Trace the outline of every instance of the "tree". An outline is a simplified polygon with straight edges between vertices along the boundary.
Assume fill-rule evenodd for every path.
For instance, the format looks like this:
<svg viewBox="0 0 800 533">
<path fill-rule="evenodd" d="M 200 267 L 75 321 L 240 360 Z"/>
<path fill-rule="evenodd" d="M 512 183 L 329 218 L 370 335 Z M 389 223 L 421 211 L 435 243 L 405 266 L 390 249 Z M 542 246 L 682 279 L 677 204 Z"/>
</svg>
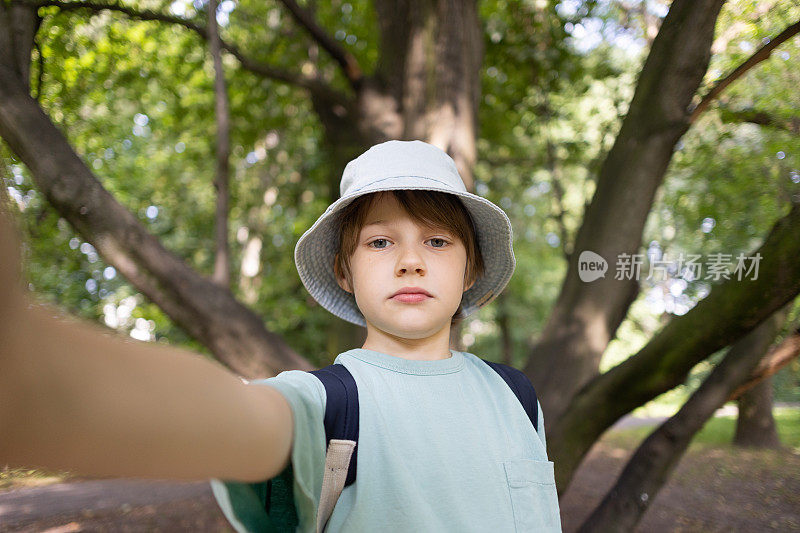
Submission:
<svg viewBox="0 0 800 533">
<path fill-rule="evenodd" d="M 744 446 L 768 448 L 776 448 L 781 445 L 772 411 L 773 407 L 773 386 L 771 378 L 767 378 L 741 395 L 738 400 L 738 413 L 734 443 L 740 446 Z"/>
<path fill-rule="evenodd" d="M 652 432 L 639 447 L 606 497 L 581 526 L 580 531 L 630 531 L 642 516 L 696 433 L 716 410 L 725 403 L 734 389 L 745 380 L 756 366 L 784 323 L 790 306 L 786 306 L 767 319 L 732 346 L 718 365 L 678 412 Z M 792 352 L 795 358 L 800 347 L 800 335 L 795 334 L 788 337 L 775 351 Z"/>
</svg>

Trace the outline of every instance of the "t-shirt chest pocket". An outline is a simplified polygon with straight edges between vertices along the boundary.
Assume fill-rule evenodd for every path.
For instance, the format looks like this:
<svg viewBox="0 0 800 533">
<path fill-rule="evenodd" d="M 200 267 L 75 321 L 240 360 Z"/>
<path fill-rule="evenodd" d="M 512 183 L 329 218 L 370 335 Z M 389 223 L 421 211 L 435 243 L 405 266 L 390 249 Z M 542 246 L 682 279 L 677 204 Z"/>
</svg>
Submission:
<svg viewBox="0 0 800 533">
<path fill-rule="evenodd" d="M 561 532 L 561 526 L 557 492 L 554 477 L 553 462 L 528 459 L 517 459 L 503 462 L 511 498 L 515 526 L 517 532 Z"/>
</svg>

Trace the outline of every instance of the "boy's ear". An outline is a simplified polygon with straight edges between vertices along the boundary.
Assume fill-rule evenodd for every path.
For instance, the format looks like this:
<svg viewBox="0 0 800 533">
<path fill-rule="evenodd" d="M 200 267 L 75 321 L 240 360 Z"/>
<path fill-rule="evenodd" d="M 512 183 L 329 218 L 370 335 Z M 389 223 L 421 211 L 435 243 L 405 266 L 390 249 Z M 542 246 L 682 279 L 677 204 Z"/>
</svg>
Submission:
<svg viewBox="0 0 800 533">
<path fill-rule="evenodd" d="M 465 276 L 465 285 L 463 291 L 464 293 L 468 290 L 474 285 L 477 280 L 478 279 L 472 279 L 467 285 L 467 281 L 469 274 L 468 272 Z"/>
<path fill-rule="evenodd" d="M 334 258 L 334 272 L 337 283 L 342 289 L 349 293 L 353 292 L 349 286 L 346 279 L 343 274 L 340 270 L 338 264 L 338 252 Z"/>
<path fill-rule="evenodd" d="M 349 293 L 352 293 L 352 291 L 347 283 L 346 279 L 345 279 L 341 277 L 337 276 L 337 284 L 344 290 Z"/>
</svg>

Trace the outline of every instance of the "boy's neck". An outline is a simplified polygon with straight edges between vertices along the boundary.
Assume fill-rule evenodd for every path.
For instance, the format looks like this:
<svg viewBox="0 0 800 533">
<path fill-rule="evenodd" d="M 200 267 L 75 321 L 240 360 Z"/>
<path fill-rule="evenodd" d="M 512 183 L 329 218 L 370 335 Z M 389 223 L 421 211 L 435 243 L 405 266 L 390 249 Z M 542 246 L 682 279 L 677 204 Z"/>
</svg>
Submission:
<svg viewBox="0 0 800 533">
<path fill-rule="evenodd" d="M 381 331 L 367 323 L 367 337 L 362 348 L 410 360 L 435 360 L 446 359 L 452 356 L 450 352 L 450 325 L 448 324 L 443 328 L 429 337 L 417 339 L 404 338 Z"/>
</svg>

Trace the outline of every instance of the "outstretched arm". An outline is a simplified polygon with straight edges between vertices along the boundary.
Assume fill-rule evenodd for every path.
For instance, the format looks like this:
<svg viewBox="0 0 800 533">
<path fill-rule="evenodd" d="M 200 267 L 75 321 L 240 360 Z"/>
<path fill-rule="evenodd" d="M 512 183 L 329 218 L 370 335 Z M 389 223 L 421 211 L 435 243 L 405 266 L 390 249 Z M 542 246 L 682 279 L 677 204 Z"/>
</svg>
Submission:
<svg viewBox="0 0 800 533">
<path fill-rule="evenodd" d="M 289 462 L 293 429 L 291 409 L 282 395 L 272 387 L 247 385 L 221 365 L 202 356 L 181 349 L 124 339 L 89 323 L 66 317 L 51 306 L 32 305 L 19 285 L 18 239 L 0 206 L 0 411 L 0 464 L 71 470 L 87 475 L 179 479 L 206 479 L 211 477 L 244 481 L 259 481 L 278 475 Z"/>
</svg>

